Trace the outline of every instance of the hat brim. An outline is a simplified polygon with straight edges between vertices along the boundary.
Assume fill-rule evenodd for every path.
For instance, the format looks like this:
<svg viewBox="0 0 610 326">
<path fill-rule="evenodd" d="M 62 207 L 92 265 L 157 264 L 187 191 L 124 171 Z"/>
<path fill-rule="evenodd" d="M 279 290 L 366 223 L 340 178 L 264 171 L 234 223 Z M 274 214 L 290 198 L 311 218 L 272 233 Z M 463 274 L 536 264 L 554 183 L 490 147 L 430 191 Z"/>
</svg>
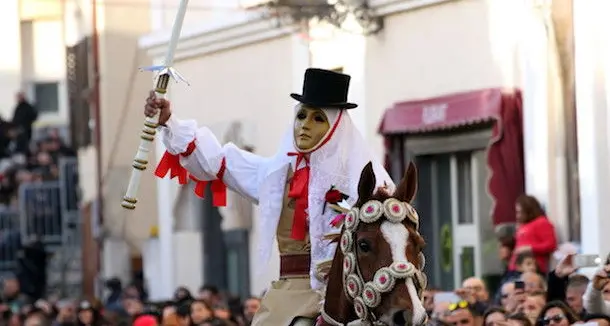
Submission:
<svg viewBox="0 0 610 326">
<path fill-rule="evenodd" d="M 308 101 L 302 97 L 302 95 L 294 93 L 290 94 L 290 96 L 294 99 L 306 105 L 310 106 L 314 108 L 325 108 L 348 109 L 352 109 L 357 107 L 358 105 L 354 103 L 345 102 L 337 103 L 316 103 Z"/>
</svg>

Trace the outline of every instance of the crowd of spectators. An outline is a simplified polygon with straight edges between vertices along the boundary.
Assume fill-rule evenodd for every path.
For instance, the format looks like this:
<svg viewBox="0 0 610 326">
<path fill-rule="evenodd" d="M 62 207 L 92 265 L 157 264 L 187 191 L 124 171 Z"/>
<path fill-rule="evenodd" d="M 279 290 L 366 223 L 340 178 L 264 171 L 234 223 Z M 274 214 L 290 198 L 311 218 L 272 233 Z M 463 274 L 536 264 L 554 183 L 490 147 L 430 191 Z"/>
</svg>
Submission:
<svg viewBox="0 0 610 326">
<path fill-rule="evenodd" d="M 199 292 L 195 295 L 182 287 L 176 289 L 173 299 L 167 302 L 153 303 L 147 302 L 146 292 L 139 282 L 123 287 L 118 279 L 111 279 L 106 282 L 108 294 L 105 300 L 87 299 L 83 300 L 63 299 L 50 296 L 46 298 L 33 301 L 20 291 L 20 282 L 16 279 L 5 279 L 3 283 L 2 300 L 0 304 L 1 324 L 9 326 L 127 326 L 155 326 L 159 325 L 174 326 L 249 326 L 260 304 L 260 299 L 255 297 L 248 298 L 242 302 L 239 298 L 225 296 L 214 286 L 202 286 Z"/>
<path fill-rule="evenodd" d="M 33 140 L 33 125 L 37 118 L 38 114 L 34 106 L 27 101 L 23 93 L 18 93 L 16 106 L 11 120 L 0 119 L 0 203 L 3 208 L 17 208 L 18 198 L 18 190 L 21 183 L 57 180 L 59 175 L 58 164 L 61 157 L 75 157 L 75 152 L 65 144 L 58 129 L 52 128 L 46 130 Z"/>
<path fill-rule="evenodd" d="M 424 294 L 425 304 L 431 318 L 430 323 L 434 325 L 485 326 L 564 326 L 585 323 L 589 323 L 601 326 L 610 326 L 610 254 L 606 259 L 604 266 L 600 267 L 592 279 L 577 272 L 580 266 L 576 264 L 576 253 L 573 249 L 559 250 L 553 226 L 546 216 L 539 202 L 533 197 L 524 195 L 517 200 L 516 207 L 517 228 L 514 234 L 507 233 L 500 235 L 500 256 L 507 266 L 496 296 L 482 279 L 473 277 L 464 280 L 459 289 L 452 291 L 453 297 L 441 290 L 429 289 Z M 549 268 L 552 256 L 560 257 L 554 268 Z"/>
</svg>

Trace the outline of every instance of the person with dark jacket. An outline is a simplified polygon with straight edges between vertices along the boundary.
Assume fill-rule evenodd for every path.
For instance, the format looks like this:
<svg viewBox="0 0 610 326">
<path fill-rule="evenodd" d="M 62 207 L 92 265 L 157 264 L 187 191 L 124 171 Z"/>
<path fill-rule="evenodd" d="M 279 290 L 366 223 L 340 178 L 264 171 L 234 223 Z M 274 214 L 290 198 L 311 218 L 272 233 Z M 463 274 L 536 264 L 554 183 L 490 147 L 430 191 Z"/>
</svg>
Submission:
<svg viewBox="0 0 610 326">
<path fill-rule="evenodd" d="M 23 92 L 19 92 L 16 96 L 17 104 L 14 111 L 13 116 L 12 123 L 16 125 L 20 128 L 20 132 L 18 140 L 18 148 L 22 150 L 27 150 L 29 144 L 32 137 L 32 129 L 34 123 L 38 117 L 38 112 L 34 106 L 28 102 Z"/>
<path fill-rule="evenodd" d="M 562 259 L 558 263 L 554 270 L 550 271 L 547 277 L 547 302 L 556 301 L 566 302 L 570 304 L 566 294 L 568 289 L 578 285 L 577 283 L 581 282 L 579 275 L 573 275 L 576 270 L 573 260 L 574 254 L 568 254 Z M 579 304 L 570 305 L 579 318 L 583 318 L 588 314 L 582 305 L 582 296 L 584 293 L 584 289 L 580 295 L 580 298 L 575 298 L 581 300 Z M 576 306 L 582 308 L 576 311 Z"/>
</svg>

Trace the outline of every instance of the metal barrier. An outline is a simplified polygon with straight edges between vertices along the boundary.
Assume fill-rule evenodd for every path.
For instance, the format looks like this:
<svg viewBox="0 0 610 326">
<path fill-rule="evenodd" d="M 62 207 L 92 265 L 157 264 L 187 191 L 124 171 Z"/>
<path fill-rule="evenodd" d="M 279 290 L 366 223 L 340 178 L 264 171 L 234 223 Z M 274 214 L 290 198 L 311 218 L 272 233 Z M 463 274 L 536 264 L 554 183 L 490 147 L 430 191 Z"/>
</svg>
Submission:
<svg viewBox="0 0 610 326">
<path fill-rule="evenodd" d="M 13 273 L 16 267 L 17 253 L 21 246 L 20 221 L 20 216 L 17 210 L 7 208 L 0 211 L 0 274 Z"/>
<path fill-rule="evenodd" d="M 63 221 L 62 210 L 60 206 L 60 200 L 59 181 L 22 184 L 19 189 L 19 196 L 21 219 L 21 235 L 24 242 L 29 240 L 35 237 L 41 240 L 45 245 L 60 246 L 63 244 Z"/>
<path fill-rule="evenodd" d="M 78 205 L 78 179 L 77 160 L 73 158 L 62 158 L 59 163 L 59 179 L 55 181 L 21 184 L 19 190 L 19 196 L 20 228 L 22 240 L 27 241 L 35 237 L 41 240 L 45 245 L 53 247 L 59 246 L 80 247 L 80 225 Z"/>
<path fill-rule="evenodd" d="M 61 158 L 58 165 L 59 175 L 58 180 L 23 184 L 19 186 L 19 212 L 6 213 L 6 218 L 0 210 L 0 271 L 13 269 L 16 264 L 16 253 L 21 244 L 26 243 L 35 238 L 41 240 L 51 257 L 47 265 L 47 286 L 50 291 L 72 296 L 80 294 L 82 281 L 81 270 L 81 222 L 79 216 L 78 163 L 76 158 Z M 10 227 L 5 228 L 3 219 L 10 222 Z M 6 258 L 2 257 L 5 249 L 13 254 L 6 254 Z M 3 245 L 3 238 L 7 238 L 7 244 Z"/>
</svg>

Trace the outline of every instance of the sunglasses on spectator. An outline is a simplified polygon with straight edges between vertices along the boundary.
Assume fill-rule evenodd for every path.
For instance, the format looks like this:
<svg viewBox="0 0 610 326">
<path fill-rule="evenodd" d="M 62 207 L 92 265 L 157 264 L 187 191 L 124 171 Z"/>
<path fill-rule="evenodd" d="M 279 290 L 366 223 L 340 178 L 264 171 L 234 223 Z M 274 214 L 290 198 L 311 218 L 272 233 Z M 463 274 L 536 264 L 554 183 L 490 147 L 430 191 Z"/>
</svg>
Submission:
<svg viewBox="0 0 610 326">
<path fill-rule="evenodd" d="M 456 303 L 452 303 L 448 308 L 449 311 L 452 312 L 459 309 L 466 309 L 469 307 L 469 303 L 466 301 L 463 300 Z"/>
<path fill-rule="evenodd" d="M 542 320 L 542 324 L 544 325 L 548 325 L 552 323 L 553 322 L 558 323 L 562 321 L 562 320 L 566 318 L 565 315 L 561 314 L 557 314 L 559 315 L 549 316 L 551 317 L 546 317 Z"/>
</svg>

